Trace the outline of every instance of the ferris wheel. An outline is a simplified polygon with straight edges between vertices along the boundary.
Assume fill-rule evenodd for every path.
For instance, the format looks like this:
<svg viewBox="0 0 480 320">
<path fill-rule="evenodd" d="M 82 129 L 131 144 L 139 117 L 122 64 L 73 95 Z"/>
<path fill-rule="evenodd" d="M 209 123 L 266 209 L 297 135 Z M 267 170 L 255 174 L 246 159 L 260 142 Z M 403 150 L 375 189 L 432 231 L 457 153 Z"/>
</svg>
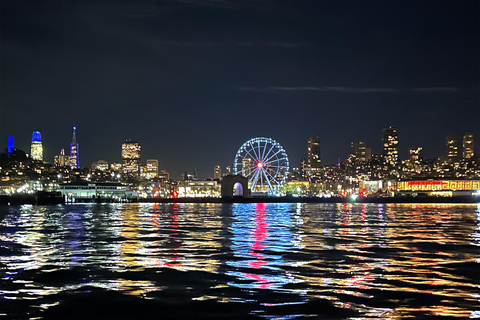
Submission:
<svg viewBox="0 0 480 320">
<path fill-rule="evenodd" d="M 234 165 L 234 173 L 244 175 L 249 181 L 249 186 L 252 193 L 260 193 L 277 194 L 280 186 L 284 184 L 286 179 L 289 168 L 289 162 L 287 154 L 281 145 L 272 139 L 264 137 L 257 137 L 245 142 L 240 148 L 235 156 Z"/>
</svg>

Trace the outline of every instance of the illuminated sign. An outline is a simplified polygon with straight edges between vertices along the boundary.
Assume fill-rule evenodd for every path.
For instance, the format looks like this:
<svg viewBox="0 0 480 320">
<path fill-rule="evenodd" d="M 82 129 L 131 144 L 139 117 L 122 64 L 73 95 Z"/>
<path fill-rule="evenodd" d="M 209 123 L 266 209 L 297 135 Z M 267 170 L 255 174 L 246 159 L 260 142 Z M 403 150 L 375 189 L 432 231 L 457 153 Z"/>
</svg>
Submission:
<svg viewBox="0 0 480 320">
<path fill-rule="evenodd" d="M 400 181 L 397 186 L 399 191 L 426 191 L 449 190 L 476 190 L 480 189 L 480 180 L 445 180 L 437 181 L 425 180 L 423 181 Z"/>
</svg>

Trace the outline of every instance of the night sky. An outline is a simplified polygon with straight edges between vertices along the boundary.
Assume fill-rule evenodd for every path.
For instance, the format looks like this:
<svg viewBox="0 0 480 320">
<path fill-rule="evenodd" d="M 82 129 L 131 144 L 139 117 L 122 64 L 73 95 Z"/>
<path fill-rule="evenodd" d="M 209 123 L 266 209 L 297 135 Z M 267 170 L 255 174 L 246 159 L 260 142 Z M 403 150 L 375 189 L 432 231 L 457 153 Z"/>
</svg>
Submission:
<svg viewBox="0 0 480 320">
<path fill-rule="evenodd" d="M 122 142 L 129 138 L 142 144 L 142 159 L 157 158 L 161 167 L 177 180 L 186 167 L 191 174 L 196 165 L 200 178 L 212 177 L 214 165 L 231 166 L 237 149 L 249 139 L 259 136 L 274 138 L 287 150 L 292 167 L 298 167 L 300 158 L 306 156 L 307 138 L 318 135 L 322 142 L 322 163 L 332 164 L 348 156 L 351 141 L 365 141 L 375 154 L 381 152 L 382 129 L 390 125 L 397 126 L 399 134 L 400 158 L 406 158 L 408 147 L 422 145 L 424 158 L 445 154 L 445 138 L 450 132 L 460 137 L 466 132 L 474 132 L 476 141 L 476 154 L 480 153 L 480 49 L 480 4 L 479 0 L 347 1 L 294 0 L 290 1 L 187 0 L 153 1 L 45 1 L 1 0 L 1 78 L 0 149 L 7 148 L 7 136 L 14 135 L 16 147 L 30 153 L 31 132 L 38 130 L 42 135 L 45 160 L 51 163 L 62 147 L 68 151 L 73 126 L 77 126 L 81 167 L 101 159 L 111 162 L 120 160 Z"/>
</svg>

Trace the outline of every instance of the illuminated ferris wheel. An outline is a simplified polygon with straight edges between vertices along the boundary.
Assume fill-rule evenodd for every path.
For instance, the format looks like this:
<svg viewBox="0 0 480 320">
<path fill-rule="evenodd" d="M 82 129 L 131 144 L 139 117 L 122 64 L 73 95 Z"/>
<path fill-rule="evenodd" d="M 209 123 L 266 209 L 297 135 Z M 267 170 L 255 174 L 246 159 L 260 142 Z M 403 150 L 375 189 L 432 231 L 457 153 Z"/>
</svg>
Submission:
<svg viewBox="0 0 480 320">
<path fill-rule="evenodd" d="M 235 156 L 234 165 L 234 173 L 244 175 L 249 181 L 249 187 L 252 193 L 260 193 L 277 194 L 280 186 L 284 184 L 286 179 L 289 168 L 289 162 L 287 154 L 281 145 L 272 139 L 264 137 L 257 137 L 245 142 L 240 148 Z"/>
</svg>

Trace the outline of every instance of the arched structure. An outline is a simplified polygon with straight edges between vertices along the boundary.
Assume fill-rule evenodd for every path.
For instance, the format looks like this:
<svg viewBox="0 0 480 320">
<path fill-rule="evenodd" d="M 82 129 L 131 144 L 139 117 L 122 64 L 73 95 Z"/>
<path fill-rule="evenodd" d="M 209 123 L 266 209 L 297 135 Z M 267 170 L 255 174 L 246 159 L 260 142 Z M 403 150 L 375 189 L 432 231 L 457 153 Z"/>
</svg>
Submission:
<svg viewBox="0 0 480 320">
<path fill-rule="evenodd" d="M 232 198 L 235 196 L 249 197 L 248 179 L 240 175 L 234 175 L 230 174 L 222 178 L 221 185 L 221 196 L 224 198 Z M 241 191 L 241 194 L 237 193 Z"/>
</svg>

